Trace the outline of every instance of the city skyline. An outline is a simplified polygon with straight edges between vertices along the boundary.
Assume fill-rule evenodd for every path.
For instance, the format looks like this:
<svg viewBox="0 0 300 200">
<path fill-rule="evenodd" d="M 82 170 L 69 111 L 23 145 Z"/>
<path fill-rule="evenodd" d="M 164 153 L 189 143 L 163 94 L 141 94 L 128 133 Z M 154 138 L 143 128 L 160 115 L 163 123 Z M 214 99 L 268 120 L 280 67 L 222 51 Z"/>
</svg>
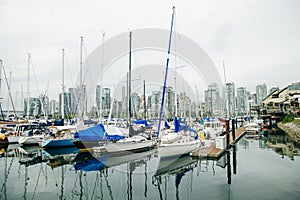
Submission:
<svg viewBox="0 0 300 200">
<path fill-rule="evenodd" d="M 299 19 L 300 7 L 298 1 L 245 1 L 241 2 L 231 1 L 202 2 L 194 1 L 189 3 L 176 1 L 163 2 L 159 1 L 133 1 L 117 7 L 111 2 L 63 2 L 36 2 L 0 1 L 0 15 L 4 28 L 0 34 L 0 54 L 7 73 L 12 72 L 12 95 L 17 102 L 21 102 L 21 88 L 26 89 L 27 53 L 31 53 L 33 62 L 31 72 L 31 97 L 47 92 L 50 98 L 58 100 L 59 89 L 61 85 L 61 49 L 66 48 L 66 70 L 67 74 L 65 82 L 67 87 L 75 87 L 74 82 L 79 71 L 79 48 L 80 36 L 84 36 L 85 45 L 84 57 L 86 58 L 103 40 L 102 36 L 105 31 L 105 40 L 130 29 L 135 29 L 149 27 L 165 29 L 169 29 L 171 6 L 176 5 L 176 12 L 175 27 L 177 31 L 189 37 L 202 46 L 214 63 L 224 83 L 223 61 L 225 61 L 226 76 L 227 82 L 234 82 L 236 86 L 245 87 L 252 93 L 256 90 L 255 86 L 266 82 L 268 88 L 277 87 L 283 87 L 299 80 L 297 76 L 299 72 L 299 58 L 297 54 L 300 42 L 298 36 L 300 32 Z M 7 93 L 4 82 L 2 85 L 3 105 L 7 104 Z M 154 9 L 156 14 L 152 15 Z M 200 88 L 204 91 L 207 88 Z"/>
</svg>

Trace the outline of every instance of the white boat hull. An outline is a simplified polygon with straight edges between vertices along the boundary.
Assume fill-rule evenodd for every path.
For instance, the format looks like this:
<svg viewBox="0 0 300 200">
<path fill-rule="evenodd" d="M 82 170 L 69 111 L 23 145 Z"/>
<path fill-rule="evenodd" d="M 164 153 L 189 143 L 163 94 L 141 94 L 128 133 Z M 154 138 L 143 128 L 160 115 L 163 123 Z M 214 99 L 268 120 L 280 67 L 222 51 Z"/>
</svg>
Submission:
<svg viewBox="0 0 300 200">
<path fill-rule="evenodd" d="M 35 135 L 33 136 L 23 136 L 19 138 L 18 143 L 24 145 L 37 145 L 43 141 L 44 137 L 43 135 Z"/>
<path fill-rule="evenodd" d="M 18 140 L 19 140 L 21 136 L 17 136 L 11 135 L 6 137 L 8 138 L 8 143 L 11 144 L 18 144 Z"/>
<path fill-rule="evenodd" d="M 112 153 L 122 152 L 131 151 L 135 152 L 136 151 L 141 151 L 149 149 L 153 147 L 154 143 L 154 141 L 150 140 L 144 140 L 146 141 L 138 142 L 115 142 L 117 143 L 110 142 L 105 145 L 107 152 Z"/>
<path fill-rule="evenodd" d="M 200 140 L 196 140 L 185 143 L 176 143 L 178 142 L 167 144 L 160 144 L 158 147 L 158 154 L 161 158 L 165 157 L 180 156 L 191 153 L 193 151 L 200 147 Z"/>
</svg>

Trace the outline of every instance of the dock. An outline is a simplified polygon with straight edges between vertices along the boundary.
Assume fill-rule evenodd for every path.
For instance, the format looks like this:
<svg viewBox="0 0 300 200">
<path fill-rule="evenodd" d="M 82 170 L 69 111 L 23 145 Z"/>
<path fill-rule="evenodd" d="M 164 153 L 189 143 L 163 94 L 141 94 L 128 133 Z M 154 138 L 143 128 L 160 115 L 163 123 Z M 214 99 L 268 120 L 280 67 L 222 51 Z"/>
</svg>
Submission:
<svg viewBox="0 0 300 200">
<path fill-rule="evenodd" d="M 214 141 L 215 142 L 211 142 L 210 146 L 202 148 L 201 148 L 191 153 L 191 156 L 194 157 L 200 157 L 213 158 L 217 158 L 221 156 L 227 149 L 227 148 L 222 149 L 216 148 L 216 142 Z M 235 139 L 233 139 L 233 135 L 232 131 L 228 133 L 229 135 L 229 146 L 232 145 L 233 145 L 246 133 L 245 128 L 246 127 L 242 127 L 235 130 Z M 228 138 L 227 136 L 226 139 Z"/>
</svg>

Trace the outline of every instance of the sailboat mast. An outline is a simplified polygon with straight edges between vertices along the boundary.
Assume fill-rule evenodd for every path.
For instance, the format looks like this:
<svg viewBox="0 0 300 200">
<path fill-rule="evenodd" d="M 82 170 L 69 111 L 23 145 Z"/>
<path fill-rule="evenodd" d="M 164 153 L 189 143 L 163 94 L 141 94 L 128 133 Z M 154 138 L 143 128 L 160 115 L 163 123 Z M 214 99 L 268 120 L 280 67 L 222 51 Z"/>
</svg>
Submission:
<svg viewBox="0 0 300 200">
<path fill-rule="evenodd" d="M 144 91 L 143 90 L 144 94 L 144 117 L 146 121 L 147 115 L 146 101 L 146 91 L 145 80 L 143 81 L 144 89 L 143 87 Z"/>
<path fill-rule="evenodd" d="M 27 119 L 29 119 L 30 106 L 29 97 L 29 83 L 30 69 L 30 63 L 31 55 L 32 54 L 28 53 L 28 64 L 27 79 Z"/>
<path fill-rule="evenodd" d="M 61 102 L 61 109 L 62 119 L 64 119 L 64 53 L 65 55 L 64 51 L 66 50 L 62 49 L 62 87 Z"/>
<path fill-rule="evenodd" d="M 82 86 L 83 82 L 82 78 L 83 70 L 82 63 L 83 65 L 82 60 L 82 50 L 83 46 L 82 48 L 83 44 L 83 36 L 81 36 L 80 39 L 80 89 Z"/>
<path fill-rule="evenodd" d="M 6 81 L 7 87 L 8 88 L 9 98 L 11 102 L 14 113 L 14 116 L 17 121 L 18 119 L 18 117 L 16 113 L 15 106 L 13 102 L 13 101 L 10 89 L 10 85 L 7 79 L 5 68 L 3 64 L 2 64 L 4 76 Z"/>
<path fill-rule="evenodd" d="M 128 80 L 128 104 L 129 104 L 128 106 L 129 110 L 128 108 L 129 114 L 129 124 L 131 124 L 132 111 L 130 110 L 132 109 L 131 106 L 131 49 L 132 45 L 131 47 L 132 39 L 132 33 L 130 30 L 129 35 L 129 65 Z"/>
<path fill-rule="evenodd" d="M 171 45 L 172 34 L 173 26 L 175 11 L 175 6 L 173 6 L 173 10 L 171 24 L 169 39 L 168 50 L 168 55 L 166 65 L 166 69 L 165 73 L 163 89 L 162 96 L 161 106 L 159 119 L 158 128 L 157 137 L 158 139 L 161 124 L 163 108 L 164 104 L 164 100 L 165 96 L 166 85 L 168 70 L 169 61 Z"/>
</svg>

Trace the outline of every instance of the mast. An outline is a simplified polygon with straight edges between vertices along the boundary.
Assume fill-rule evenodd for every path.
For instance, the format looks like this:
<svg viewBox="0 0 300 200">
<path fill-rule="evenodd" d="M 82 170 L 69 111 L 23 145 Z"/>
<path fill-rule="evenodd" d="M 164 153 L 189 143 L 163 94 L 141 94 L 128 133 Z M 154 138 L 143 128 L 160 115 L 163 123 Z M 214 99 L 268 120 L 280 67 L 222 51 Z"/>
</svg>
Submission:
<svg viewBox="0 0 300 200">
<path fill-rule="evenodd" d="M 143 87 L 144 91 L 143 90 L 144 93 L 144 118 L 146 121 L 147 115 L 146 102 L 146 91 L 145 80 L 143 81 L 144 89 Z"/>
<path fill-rule="evenodd" d="M 10 89 L 10 85 L 7 79 L 5 68 L 3 64 L 2 65 L 2 61 L 1 63 L 3 68 L 3 71 L 6 82 L 9 94 L 9 96 L 12 106 L 14 112 L 14 116 L 17 121 L 18 121 L 18 117 L 16 113 L 15 107 L 13 101 Z"/>
<path fill-rule="evenodd" d="M 168 50 L 168 55 L 166 65 L 166 70 L 164 80 L 164 82 L 162 96 L 161 106 L 159 119 L 158 128 L 157 137 L 158 139 L 161 124 L 162 114 L 163 110 L 164 102 L 165 95 L 166 85 L 168 70 L 169 60 L 170 54 L 171 42 L 172 36 L 173 24 L 175 12 L 175 6 L 173 6 L 173 10 L 171 24 L 169 39 Z"/>
<path fill-rule="evenodd" d="M 62 88 L 61 103 L 61 109 L 62 119 L 64 119 L 64 51 L 66 50 L 62 49 Z"/>
<path fill-rule="evenodd" d="M 131 123 L 132 112 L 131 103 L 131 47 L 132 37 L 132 33 L 130 30 L 129 35 L 129 65 L 128 80 L 128 102 L 129 106 L 128 104 L 129 120 L 129 126 Z"/>
<path fill-rule="evenodd" d="M 30 107 L 29 109 L 30 104 L 29 99 L 30 101 L 29 96 L 29 83 L 30 69 L 30 63 L 31 55 L 32 54 L 28 53 L 28 64 L 27 79 L 27 119 L 29 119 L 29 117 Z"/>
<path fill-rule="evenodd" d="M 83 36 L 81 36 L 80 39 L 80 88 L 81 88 L 83 83 L 82 78 L 83 69 L 82 64 L 83 64 L 82 61 L 82 52 L 83 40 Z"/>
<path fill-rule="evenodd" d="M 1 96 L 1 89 L 2 75 L 2 66 L 3 64 L 1 59 L 0 61 L 0 110 L 2 119 L 4 122 L 5 118 L 2 110 L 2 102 L 3 98 Z"/>
<path fill-rule="evenodd" d="M 101 65 L 102 71 L 104 68 L 104 45 L 105 37 L 105 33 L 103 30 L 102 35 L 102 56 L 101 54 L 102 58 Z M 102 116 L 102 80 L 100 80 L 100 93 L 99 91 L 100 95 L 99 93 L 100 97 L 100 101 L 99 105 L 100 103 L 99 110 L 99 118 L 103 117 Z"/>
</svg>

